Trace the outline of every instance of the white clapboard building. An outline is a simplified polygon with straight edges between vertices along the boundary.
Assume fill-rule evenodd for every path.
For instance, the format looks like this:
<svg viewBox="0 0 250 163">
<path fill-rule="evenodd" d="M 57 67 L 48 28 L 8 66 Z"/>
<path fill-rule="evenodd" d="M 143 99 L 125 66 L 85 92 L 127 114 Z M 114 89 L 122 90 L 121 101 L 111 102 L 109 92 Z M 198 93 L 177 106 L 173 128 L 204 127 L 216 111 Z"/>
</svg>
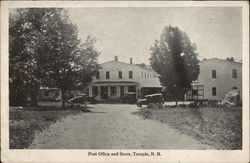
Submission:
<svg viewBox="0 0 250 163">
<path fill-rule="evenodd" d="M 186 96 L 187 100 L 199 99 L 204 100 L 202 99 L 213 100 L 223 100 L 223 99 L 227 93 L 234 89 L 236 89 L 240 91 L 240 95 L 242 98 L 242 63 L 233 61 L 220 59 L 216 58 L 213 58 L 209 59 L 205 59 L 201 61 L 200 60 L 199 66 L 200 64 L 200 73 L 197 81 L 193 83 L 192 88 L 192 90 L 188 92 Z"/>
<path fill-rule="evenodd" d="M 110 100 L 116 101 L 121 100 L 122 97 L 129 92 L 135 92 L 136 97 L 151 93 L 160 92 L 162 87 L 159 81 L 158 74 L 149 67 L 142 67 L 132 63 L 134 59 L 130 58 L 130 63 L 125 63 L 118 61 L 118 56 L 115 56 L 114 60 L 103 63 L 100 65 L 101 67 L 96 75 L 93 79 L 92 83 L 84 90 L 89 96 L 94 97 L 98 100 L 102 101 L 106 101 Z"/>
</svg>

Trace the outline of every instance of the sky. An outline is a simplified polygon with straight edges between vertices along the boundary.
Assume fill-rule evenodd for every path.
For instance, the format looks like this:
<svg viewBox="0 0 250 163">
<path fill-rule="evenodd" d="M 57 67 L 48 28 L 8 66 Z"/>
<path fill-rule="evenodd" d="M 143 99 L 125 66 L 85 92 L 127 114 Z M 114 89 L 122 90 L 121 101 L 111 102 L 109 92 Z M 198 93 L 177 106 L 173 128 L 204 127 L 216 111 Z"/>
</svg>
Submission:
<svg viewBox="0 0 250 163">
<path fill-rule="evenodd" d="M 129 64 L 129 58 L 133 58 L 133 63 L 144 63 L 149 64 L 150 52 L 150 47 L 153 45 L 155 40 L 159 40 L 164 27 L 169 25 L 178 27 L 187 33 L 192 43 L 196 44 L 199 55 L 198 59 L 209 58 L 219 58 L 224 59 L 228 57 L 233 57 L 237 60 L 242 60 L 242 17 L 241 8 L 237 7 L 154 7 L 148 8 L 144 7 L 116 8 L 69 8 L 70 19 L 76 24 L 79 32 L 79 37 L 83 40 L 89 35 L 95 37 L 97 41 L 95 46 L 100 53 L 99 60 L 100 63 L 113 60 L 114 56 L 118 56 L 118 60 Z"/>
</svg>

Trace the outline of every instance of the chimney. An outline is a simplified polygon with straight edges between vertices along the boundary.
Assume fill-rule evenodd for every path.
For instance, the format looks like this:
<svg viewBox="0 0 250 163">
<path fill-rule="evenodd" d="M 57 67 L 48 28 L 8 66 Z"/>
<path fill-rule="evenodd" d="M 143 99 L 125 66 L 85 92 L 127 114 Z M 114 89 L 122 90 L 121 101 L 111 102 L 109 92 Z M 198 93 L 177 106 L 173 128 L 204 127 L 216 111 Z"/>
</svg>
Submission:
<svg viewBox="0 0 250 163">
<path fill-rule="evenodd" d="M 118 56 L 115 56 L 115 61 L 118 61 Z"/>
<path fill-rule="evenodd" d="M 133 58 L 130 58 L 130 64 L 133 64 Z"/>
</svg>

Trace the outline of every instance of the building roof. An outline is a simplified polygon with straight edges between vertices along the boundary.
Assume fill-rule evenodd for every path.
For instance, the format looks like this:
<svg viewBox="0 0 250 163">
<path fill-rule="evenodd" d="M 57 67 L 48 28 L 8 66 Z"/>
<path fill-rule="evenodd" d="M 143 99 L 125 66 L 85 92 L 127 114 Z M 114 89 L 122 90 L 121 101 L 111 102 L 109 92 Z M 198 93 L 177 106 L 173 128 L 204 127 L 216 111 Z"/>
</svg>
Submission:
<svg viewBox="0 0 250 163">
<path fill-rule="evenodd" d="M 132 66 L 143 69 L 149 71 L 155 72 L 152 68 L 148 66 L 146 67 L 145 68 L 135 64 L 132 64 L 123 62 L 113 60 L 105 62 L 104 62 L 99 65 L 103 65 L 109 63 L 113 63 L 111 62 L 116 63 L 127 65 Z"/>
<path fill-rule="evenodd" d="M 203 62 L 216 60 L 225 62 L 230 63 L 242 64 L 242 63 L 234 61 L 227 60 L 223 59 L 215 58 L 212 58 L 208 59 L 204 59 L 201 61 L 199 62 Z"/>
</svg>

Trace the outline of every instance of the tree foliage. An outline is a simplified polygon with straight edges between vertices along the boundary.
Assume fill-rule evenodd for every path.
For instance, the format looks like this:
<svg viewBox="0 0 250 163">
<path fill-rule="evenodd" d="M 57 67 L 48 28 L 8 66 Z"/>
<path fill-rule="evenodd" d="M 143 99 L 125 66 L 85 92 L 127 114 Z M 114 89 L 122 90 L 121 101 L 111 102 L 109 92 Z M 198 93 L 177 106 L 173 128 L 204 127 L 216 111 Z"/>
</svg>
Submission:
<svg viewBox="0 0 250 163">
<path fill-rule="evenodd" d="M 192 82 L 197 79 L 199 72 L 199 66 L 197 57 L 198 55 L 195 44 L 192 44 L 187 34 L 183 32 L 177 27 L 173 27 L 169 25 L 169 26 L 165 27 L 160 37 L 160 40 L 156 40 L 154 44 L 151 48 L 151 52 L 150 63 L 152 67 L 160 76 L 159 78 L 161 83 L 167 92 L 170 97 L 174 97 L 177 99 L 182 99 L 185 92 L 189 89 Z"/>
<path fill-rule="evenodd" d="M 145 63 L 141 63 L 139 64 L 135 64 L 138 66 L 143 68 L 147 68 L 147 65 Z"/>
<path fill-rule="evenodd" d="M 19 103 L 27 98 L 28 95 L 35 100 L 38 89 L 42 86 L 58 88 L 62 90 L 62 95 L 64 95 L 64 91 L 71 89 L 79 85 L 86 85 L 86 83 L 91 81 L 91 77 L 95 72 L 98 67 L 98 65 L 96 61 L 99 54 L 94 47 L 95 39 L 88 37 L 84 43 L 78 37 L 78 32 L 76 27 L 70 20 L 66 10 L 58 8 L 30 8 L 28 9 L 18 9 L 12 12 L 10 16 L 9 40 L 9 66 L 10 100 L 14 102 Z"/>
<path fill-rule="evenodd" d="M 229 57 L 231 58 L 226 58 L 227 62 L 228 61 L 234 62 L 235 61 L 234 57 Z"/>
</svg>

